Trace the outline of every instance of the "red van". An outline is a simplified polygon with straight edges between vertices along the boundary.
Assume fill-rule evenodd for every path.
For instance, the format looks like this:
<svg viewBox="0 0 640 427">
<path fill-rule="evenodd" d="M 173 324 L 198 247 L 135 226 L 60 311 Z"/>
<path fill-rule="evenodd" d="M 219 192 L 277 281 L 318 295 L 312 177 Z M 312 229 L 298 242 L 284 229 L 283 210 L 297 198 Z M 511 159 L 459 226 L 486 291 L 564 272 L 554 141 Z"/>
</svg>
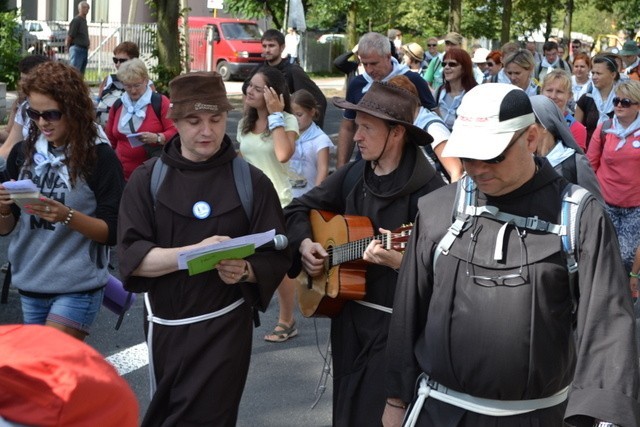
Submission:
<svg viewBox="0 0 640 427">
<path fill-rule="evenodd" d="M 252 70 L 263 62 L 261 42 L 262 32 L 256 21 L 227 18 L 218 18 L 203 16 L 188 16 L 189 35 L 189 50 L 191 58 L 191 71 L 216 71 L 221 74 L 224 80 L 235 78 L 244 80 L 250 74 Z M 208 57 L 207 50 L 207 43 L 212 47 Z"/>
</svg>

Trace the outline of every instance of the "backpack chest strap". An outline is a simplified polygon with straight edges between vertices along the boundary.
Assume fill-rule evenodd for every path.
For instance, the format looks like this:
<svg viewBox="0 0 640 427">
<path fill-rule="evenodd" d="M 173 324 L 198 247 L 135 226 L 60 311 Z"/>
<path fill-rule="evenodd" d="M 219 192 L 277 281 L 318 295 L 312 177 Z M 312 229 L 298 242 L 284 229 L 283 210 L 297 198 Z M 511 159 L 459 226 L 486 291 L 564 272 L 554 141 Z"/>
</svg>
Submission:
<svg viewBox="0 0 640 427">
<path fill-rule="evenodd" d="M 519 228 L 556 234 L 557 235 L 562 236 L 566 235 L 566 226 L 556 224 L 546 221 L 540 219 L 536 216 L 530 217 L 524 217 L 501 212 L 496 206 L 465 206 L 465 214 L 471 216 L 479 216 L 498 220 L 498 221 L 512 224 Z"/>
</svg>

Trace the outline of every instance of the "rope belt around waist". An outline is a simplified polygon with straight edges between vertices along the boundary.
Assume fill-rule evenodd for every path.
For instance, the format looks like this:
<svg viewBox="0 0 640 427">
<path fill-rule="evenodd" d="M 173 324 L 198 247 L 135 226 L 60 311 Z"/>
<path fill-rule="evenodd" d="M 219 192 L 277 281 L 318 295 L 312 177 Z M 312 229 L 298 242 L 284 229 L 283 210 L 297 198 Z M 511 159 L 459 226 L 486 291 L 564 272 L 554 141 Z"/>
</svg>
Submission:
<svg viewBox="0 0 640 427">
<path fill-rule="evenodd" d="M 157 324 L 165 326 L 181 326 L 201 322 L 222 316 L 234 310 L 244 303 L 244 298 L 241 298 L 233 303 L 219 310 L 201 315 L 180 319 L 164 319 L 153 315 L 149 298 L 148 293 L 144 293 L 144 300 L 147 312 L 147 319 L 149 323 L 148 328 L 147 343 L 149 359 L 150 396 L 152 398 L 156 390 L 156 383 L 154 371 L 153 354 L 153 325 Z"/>
<path fill-rule="evenodd" d="M 354 300 L 354 302 L 364 306 L 370 308 L 384 312 L 390 314 L 393 312 L 392 308 L 387 307 L 373 303 L 367 301 L 361 300 Z"/>
<path fill-rule="evenodd" d="M 552 396 L 538 399 L 520 400 L 505 400 L 489 399 L 476 397 L 450 389 L 428 379 L 426 375 L 420 377 L 417 397 L 405 421 L 404 427 L 411 427 L 415 425 L 426 398 L 430 397 L 435 399 L 469 411 L 485 415 L 498 417 L 518 415 L 541 409 L 553 407 L 565 401 L 568 395 L 569 385 Z"/>
</svg>

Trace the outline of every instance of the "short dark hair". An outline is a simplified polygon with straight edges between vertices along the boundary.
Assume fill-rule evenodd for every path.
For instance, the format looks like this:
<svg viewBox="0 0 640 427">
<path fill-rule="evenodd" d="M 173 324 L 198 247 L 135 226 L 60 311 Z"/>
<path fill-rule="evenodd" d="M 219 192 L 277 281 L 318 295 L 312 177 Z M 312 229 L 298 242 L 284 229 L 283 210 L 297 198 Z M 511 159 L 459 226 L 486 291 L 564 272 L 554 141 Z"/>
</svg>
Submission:
<svg viewBox="0 0 640 427">
<path fill-rule="evenodd" d="M 115 54 L 122 53 L 126 54 L 130 58 L 138 58 L 140 55 L 139 49 L 137 44 L 133 42 L 129 41 L 124 41 L 115 47 L 113 53 Z"/>
<path fill-rule="evenodd" d="M 49 58 L 43 55 L 28 55 L 23 58 L 18 62 L 17 67 L 19 72 L 22 73 L 27 74 L 34 68 L 38 65 L 42 63 L 46 62 L 50 60 Z"/>
<path fill-rule="evenodd" d="M 575 39 L 570 43 L 575 44 L 580 44 L 580 45 L 582 44 L 581 40 L 577 39 Z"/>
<path fill-rule="evenodd" d="M 274 29 L 267 29 L 263 34 L 261 40 L 262 41 L 268 40 L 269 41 L 275 41 L 281 46 L 285 45 L 285 38 L 283 34 L 279 31 Z"/>
<path fill-rule="evenodd" d="M 550 51 L 555 49 L 556 51 L 558 48 L 558 43 L 554 41 L 548 41 L 543 44 L 543 52 Z"/>
</svg>

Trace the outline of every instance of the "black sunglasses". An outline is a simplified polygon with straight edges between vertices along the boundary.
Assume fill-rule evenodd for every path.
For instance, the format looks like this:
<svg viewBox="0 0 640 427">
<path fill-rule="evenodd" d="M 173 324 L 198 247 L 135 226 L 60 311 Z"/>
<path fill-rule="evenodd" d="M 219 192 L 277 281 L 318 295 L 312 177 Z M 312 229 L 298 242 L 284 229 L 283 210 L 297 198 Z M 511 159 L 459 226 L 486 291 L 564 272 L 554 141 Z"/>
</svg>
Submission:
<svg viewBox="0 0 640 427">
<path fill-rule="evenodd" d="M 128 61 L 130 59 L 128 58 L 121 58 L 113 57 L 112 59 L 115 65 L 116 64 L 120 63 L 121 64 Z"/>
<path fill-rule="evenodd" d="M 488 65 L 486 66 L 492 67 L 496 65 L 497 64 L 490 62 L 485 63 Z"/>
<path fill-rule="evenodd" d="M 40 112 L 31 108 L 27 108 L 26 112 L 27 112 L 28 117 L 32 120 L 36 122 L 41 118 L 48 122 L 58 121 L 61 120 L 63 113 L 58 110 L 48 110 Z"/>
<path fill-rule="evenodd" d="M 520 138 L 528 129 L 527 127 L 514 137 L 503 151 L 502 153 L 495 157 L 490 159 L 484 160 L 479 160 L 488 164 L 498 164 L 504 161 L 506 157 L 506 155 L 509 150 Z M 471 162 L 477 159 L 463 158 L 461 156 L 460 160 L 464 162 Z"/>
<path fill-rule="evenodd" d="M 623 108 L 630 108 L 632 104 L 633 105 L 637 105 L 639 103 L 633 101 L 628 98 L 624 98 L 614 97 L 613 100 L 613 105 L 616 106 L 620 105 Z"/>
<path fill-rule="evenodd" d="M 451 61 L 444 61 L 442 62 L 443 68 L 449 66 L 450 68 L 454 68 L 460 65 L 459 63 Z"/>
<path fill-rule="evenodd" d="M 427 44 L 428 47 L 435 47 L 438 45 L 436 44 Z"/>
</svg>

